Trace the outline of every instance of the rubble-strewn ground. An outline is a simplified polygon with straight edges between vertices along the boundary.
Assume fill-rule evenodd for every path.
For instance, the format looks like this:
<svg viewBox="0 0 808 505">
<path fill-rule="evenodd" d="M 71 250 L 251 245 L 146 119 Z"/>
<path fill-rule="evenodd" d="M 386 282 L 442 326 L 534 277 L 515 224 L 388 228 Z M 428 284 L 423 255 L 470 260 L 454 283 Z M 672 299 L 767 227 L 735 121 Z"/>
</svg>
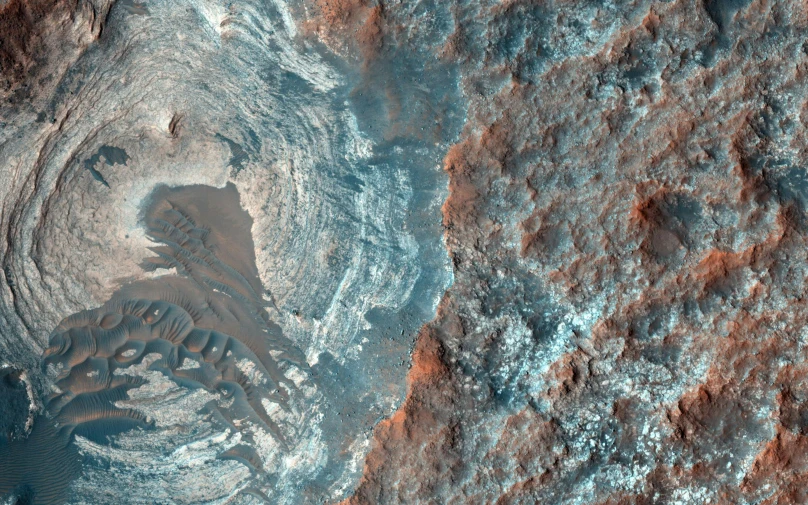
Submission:
<svg viewBox="0 0 808 505">
<path fill-rule="evenodd" d="M 808 168 L 807 6 L 799 2 L 509 2 L 383 3 L 381 20 L 365 15 L 378 28 L 382 59 L 387 48 L 416 44 L 433 11 L 452 20 L 452 30 L 434 56 L 459 66 L 469 114 L 463 133 L 443 159 L 451 190 L 442 212 L 455 281 L 444 297 L 435 320 L 423 328 L 413 360 L 407 400 L 394 416 L 378 426 L 362 480 L 350 503 L 768 503 L 806 503 L 808 413 L 804 342 Z"/>
<path fill-rule="evenodd" d="M 201 0 L 100 3 L 7 0 L 1 8 L 0 168 L 3 174 L 0 252 L 5 282 L 0 299 L 0 368 L 28 373 L 29 399 L 18 381 L 4 387 L 14 404 L 39 406 L 52 385 L 38 364 L 49 334 L 63 317 L 104 304 L 119 288 L 155 278 L 140 267 L 151 245 L 142 226 L 143 203 L 156 186 L 235 185 L 252 224 L 257 272 L 271 318 L 306 357 L 317 391 L 301 404 L 312 437 L 293 441 L 288 458 L 269 450 L 263 461 L 282 462 L 258 477 L 236 460 L 199 467 L 206 486 L 159 495 L 166 501 L 256 503 L 268 495 L 283 503 L 365 503 L 740 504 L 808 504 L 808 382 L 803 285 L 808 272 L 808 3 L 753 0 L 586 2 L 515 0 L 302 0 L 263 2 Z M 176 486 L 196 475 L 180 446 L 163 456 L 148 431 L 122 433 L 108 446 L 80 436 L 73 443 L 93 461 L 71 486 L 73 502 L 137 503 L 141 498 L 116 487 L 115 471 L 149 476 L 147 461 L 160 461 L 162 476 Z M 120 404 L 171 418 L 172 405 L 155 393 L 175 387 L 146 369 L 136 372 L 151 380 L 149 394 Z M 203 451 L 193 427 L 208 422 L 197 410 L 177 424 L 190 447 Z M 210 472 L 220 467 L 244 486 L 224 492 Z M 6 432 L 17 432 L 27 413 L 2 417 Z M 319 466 L 301 471 L 301 457 L 305 452 Z M 20 497 L 36 488 L 14 488 Z"/>
</svg>

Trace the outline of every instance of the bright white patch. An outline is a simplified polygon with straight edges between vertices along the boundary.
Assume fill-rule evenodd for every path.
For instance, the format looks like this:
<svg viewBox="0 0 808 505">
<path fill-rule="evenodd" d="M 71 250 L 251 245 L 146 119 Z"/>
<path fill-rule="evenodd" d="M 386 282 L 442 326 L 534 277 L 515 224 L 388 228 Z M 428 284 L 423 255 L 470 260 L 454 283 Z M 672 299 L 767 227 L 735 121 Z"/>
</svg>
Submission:
<svg viewBox="0 0 808 505">
<path fill-rule="evenodd" d="M 252 361 L 246 358 L 244 358 L 235 363 L 237 367 L 249 380 L 253 384 L 258 385 L 266 383 L 266 379 L 262 373 L 257 368 L 256 364 Z"/>
<path fill-rule="evenodd" d="M 186 357 L 186 360 L 185 358 L 181 367 L 177 368 L 177 370 L 185 370 L 196 369 L 200 368 L 200 363 L 194 360 L 188 359 Z"/>
</svg>

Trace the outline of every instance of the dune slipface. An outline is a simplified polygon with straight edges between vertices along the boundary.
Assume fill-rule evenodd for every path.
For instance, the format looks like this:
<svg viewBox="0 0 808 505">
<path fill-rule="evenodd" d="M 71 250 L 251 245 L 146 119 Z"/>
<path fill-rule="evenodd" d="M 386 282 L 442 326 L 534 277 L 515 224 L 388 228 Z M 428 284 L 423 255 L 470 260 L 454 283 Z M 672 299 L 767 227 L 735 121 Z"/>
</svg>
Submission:
<svg viewBox="0 0 808 505">
<path fill-rule="evenodd" d="M 173 270 L 176 274 L 127 285 L 102 307 L 70 316 L 55 329 L 45 354 L 45 366 L 54 379 L 56 392 L 46 398 L 46 408 L 61 430 L 78 433 L 91 440 L 103 441 L 106 435 L 136 427 L 153 428 L 155 421 L 135 408 L 119 408 L 115 403 L 128 399 L 128 391 L 143 386 L 148 380 L 131 370 L 138 367 L 159 372 L 183 388 L 201 388 L 218 397 L 209 403 L 211 415 L 226 422 L 235 431 L 247 426 L 268 434 L 283 448 L 288 448 L 287 438 L 296 438 L 296 426 L 274 418 L 269 412 L 281 412 L 290 417 L 298 387 L 290 376 L 293 371 L 299 383 L 309 375 L 304 356 L 267 316 L 265 293 L 257 277 L 250 234 L 251 218 L 240 208 L 236 188 L 230 185 L 222 189 L 199 186 L 171 190 L 164 187 L 156 191 L 144 217 L 150 237 L 155 241 L 154 256 L 143 264 L 150 271 Z M 226 454 L 258 466 L 251 431 L 242 432 L 242 446 L 231 448 Z"/>
<path fill-rule="evenodd" d="M 2 83 L 0 106 L 0 264 L 0 364 L 26 373 L 26 396 L 11 395 L 9 405 L 29 405 L 14 418 L 14 445 L 0 447 L 0 459 L 20 469 L 35 468 L 49 458 L 24 448 L 42 438 L 80 463 L 47 480 L 23 470 L 0 477 L 0 496 L 27 497 L 35 502 L 102 503 L 322 503 L 349 497 L 361 476 L 376 424 L 394 412 L 406 395 L 409 356 L 421 326 L 430 319 L 453 274 L 443 244 L 440 208 L 448 192 L 440 160 L 462 125 L 463 111 L 455 66 L 408 51 L 402 65 L 390 60 L 369 73 L 363 63 L 322 45 L 306 20 L 309 6 L 296 2 L 146 1 L 80 2 L 4 2 L 0 26 L 28 31 L 2 40 Z M 439 45 L 443 24 L 428 43 Z M 55 499 L 43 484 L 59 490 Z"/>
<path fill-rule="evenodd" d="M 235 461 L 260 478 L 272 477 L 273 455 L 290 453 L 308 427 L 306 402 L 315 401 L 316 391 L 305 356 L 269 317 L 266 309 L 274 304 L 258 278 L 250 231 L 253 221 L 240 206 L 237 189 L 230 185 L 220 189 L 200 185 L 178 188 L 160 187 L 151 196 L 142 218 L 154 245 L 142 268 L 157 275 L 154 279 L 132 283 L 119 290 L 101 307 L 72 315 L 61 322 L 52 334 L 43 360 L 47 375 L 54 381 L 53 392 L 45 398 L 45 407 L 64 441 L 76 435 L 97 447 L 94 464 L 108 463 L 101 447 L 112 443 L 112 436 L 126 432 L 162 432 L 160 436 L 171 437 L 174 430 L 192 430 L 179 436 L 187 448 L 188 438 L 205 444 L 214 460 Z M 154 414 L 155 404 L 166 400 L 165 395 L 194 396 L 198 391 L 203 395 L 177 408 L 164 409 Z M 190 422 L 187 407 L 197 408 L 209 432 Z M 250 474 L 242 475 L 237 488 L 266 496 L 262 491 L 249 489 Z M 213 443 L 208 439 L 216 431 L 222 439 Z M 158 458 L 166 447 L 151 447 Z"/>
<path fill-rule="evenodd" d="M 805 288 L 808 272 L 808 4 L 795 0 L 613 0 L 0 0 L 0 504 L 303 504 L 794 505 L 808 503 L 808 381 Z"/>
<path fill-rule="evenodd" d="M 75 440 L 78 436 L 96 449 L 83 449 L 87 467 L 111 464 L 102 453 L 118 433 L 161 432 L 167 437 L 196 440 L 210 450 L 209 459 L 236 462 L 249 469 L 236 489 L 266 496 L 260 489 L 249 489 L 250 475 L 272 476 L 272 455 L 291 452 L 308 426 L 305 403 L 315 400 L 316 390 L 304 355 L 271 320 L 265 308 L 273 303 L 258 279 L 250 231 L 252 220 L 240 206 L 237 189 L 232 184 L 220 189 L 204 186 L 177 188 L 160 187 L 152 194 L 142 218 L 154 245 L 142 267 L 156 274 L 155 279 L 128 284 L 113 295 L 103 306 L 66 317 L 51 334 L 42 365 L 53 383 L 52 392 L 44 398 L 46 416 L 39 419 L 28 440 L 12 442 L 3 449 L 1 487 L 35 503 L 59 503 L 67 498 L 65 488 L 78 475 L 79 461 Z M 164 395 L 194 396 L 194 391 L 205 392 L 198 401 L 154 415 L 155 403 L 168 400 Z M 193 415 L 184 408 L 197 408 L 210 431 L 188 421 Z M 158 458 L 167 447 L 149 447 Z M 209 441 L 212 432 L 223 440 Z M 191 433 L 172 433 L 187 428 Z"/>
</svg>

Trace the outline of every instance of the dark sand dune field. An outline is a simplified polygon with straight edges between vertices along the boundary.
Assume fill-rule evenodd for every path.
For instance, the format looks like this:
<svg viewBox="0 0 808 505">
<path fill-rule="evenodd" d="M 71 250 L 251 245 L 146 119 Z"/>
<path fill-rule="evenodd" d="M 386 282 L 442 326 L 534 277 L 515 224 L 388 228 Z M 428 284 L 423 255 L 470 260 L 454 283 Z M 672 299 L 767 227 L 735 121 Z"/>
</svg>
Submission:
<svg viewBox="0 0 808 505">
<path fill-rule="evenodd" d="M 790 0 L 0 0 L 0 505 L 258 505 L 483 505 L 808 505 L 808 97 L 808 2 Z"/>
</svg>

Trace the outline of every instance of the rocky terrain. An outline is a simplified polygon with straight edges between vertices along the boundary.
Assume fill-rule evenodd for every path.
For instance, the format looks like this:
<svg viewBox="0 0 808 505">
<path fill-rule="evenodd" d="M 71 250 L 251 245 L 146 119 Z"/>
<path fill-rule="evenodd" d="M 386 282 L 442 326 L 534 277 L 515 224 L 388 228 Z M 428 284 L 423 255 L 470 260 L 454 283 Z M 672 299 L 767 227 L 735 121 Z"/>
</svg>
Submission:
<svg viewBox="0 0 808 505">
<path fill-rule="evenodd" d="M 808 401 L 803 330 L 808 220 L 808 5 L 797 1 L 539 2 L 524 0 L 303 0 L 223 3 L 216 0 L 6 1 L 0 5 L 0 170 L 2 290 L 0 294 L 0 428 L 0 490 L 10 503 L 297 503 L 791 504 L 808 503 Z M 59 458 L 58 473 L 40 463 Z"/>
</svg>

